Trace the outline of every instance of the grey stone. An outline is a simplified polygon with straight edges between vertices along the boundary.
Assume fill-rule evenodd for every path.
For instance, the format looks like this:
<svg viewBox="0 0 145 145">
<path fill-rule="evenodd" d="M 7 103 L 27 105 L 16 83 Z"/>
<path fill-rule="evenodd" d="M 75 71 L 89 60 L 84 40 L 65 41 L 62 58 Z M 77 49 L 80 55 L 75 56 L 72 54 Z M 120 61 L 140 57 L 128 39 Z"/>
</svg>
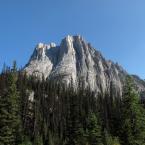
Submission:
<svg viewBox="0 0 145 145">
<path fill-rule="evenodd" d="M 120 95 L 122 94 L 122 89 L 124 84 L 125 78 L 128 74 L 120 65 L 109 60 L 106 60 L 101 54 L 101 53 L 91 46 L 91 44 L 86 42 L 81 36 L 66 36 L 62 41 L 60 45 L 61 46 L 57 46 L 53 43 L 49 44 L 49 45 L 41 43 L 38 44 L 35 49 L 28 63 L 25 67 L 24 69 L 27 73 L 29 75 L 35 75 L 41 78 L 43 74 L 45 78 L 45 79 L 60 80 L 66 84 L 73 83 L 75 87 L 76 86 L 77 86 L 80 80 L 84 83 L 84 87 L 88 87 L 92 90 L 103 93 L 110 91 L 110 88 L 112 84 Z M 145 91 L 145 81 L 140 79 L 138 76 L 132 76 L 136 84 L 139 91 Z"/>
</svg>

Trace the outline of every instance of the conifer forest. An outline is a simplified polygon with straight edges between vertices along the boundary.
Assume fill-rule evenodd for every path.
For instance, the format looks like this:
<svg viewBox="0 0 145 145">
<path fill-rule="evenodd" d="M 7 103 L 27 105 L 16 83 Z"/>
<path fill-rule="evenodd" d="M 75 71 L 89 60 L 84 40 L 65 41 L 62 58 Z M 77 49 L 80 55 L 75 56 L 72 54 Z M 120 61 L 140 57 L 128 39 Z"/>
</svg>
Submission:
<svg viewBox="0 0 145 145">
<path fill-rule="evenodd" d="M 84 88 L 83 83 L 79 82 L 79 86 L 76 90 L 71 83 L 67 88 L 64 84 L 50 80 L 45 80 L 42 76 L 41 80 L 33 76 L 27 76 L 25 72 L 18 70 L 15 62 L 12 68 L 4 66 L 3 70 L 0 75 L 0 145 L 145 145 L 145 114 L 144 101 L 135 89 L 134 84 L 130 76 L 127 77 L 122 96 L 116 93 L 113 88 L 113 83 L 110 89 L 110 93 L 103 94 L 101 93 L 96 95 L 90 88 Z"/>
</svg>

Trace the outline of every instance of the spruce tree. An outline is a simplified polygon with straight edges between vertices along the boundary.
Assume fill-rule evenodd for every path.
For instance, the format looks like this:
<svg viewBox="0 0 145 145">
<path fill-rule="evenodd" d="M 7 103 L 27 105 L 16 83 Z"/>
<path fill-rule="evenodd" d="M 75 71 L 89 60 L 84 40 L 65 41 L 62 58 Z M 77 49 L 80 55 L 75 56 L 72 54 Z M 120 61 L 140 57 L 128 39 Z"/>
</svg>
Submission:
<svg viewBox="0 0 145 145">
<path fill-rule="evenodd" d="M 119 139 L 116 137 L 111 136 L 107 131 L 106 129 L 104 132 L 104 145 L 120 145 Z"/>
<path fill-rule="evenodd" d="M 20 129 L 20 123 L 19 106 L 19 96 L 16 85 L 17 78 L 16 71 L 16 63 L 14 63 L 13 69 L 7 74 L 6 81 L 7 86 L 4 90 L 4 92 L 0 99 L 0 145 L 17 145 L 19 144 L 21 139 L 20 134 L 21 136 Z"/>
<path fill-rule="evenodd" d="M 88 141 L 90 145 L 102 145 L 102 138 L 101 131 L 101 127 L 98 122 L 98 120 L 95 114 L 94 113 L 90 113 L 88 119 L 87 127 L 87 131 Z"/>
<path fill-rule="evenodd" d="M 78 114 L 79 115 L 78 101 L 78 97 L 76 93 L 74 92 L 73 88 L 70 88 L 68 94 L 67 93 L 69 101 L 68 104 L 68 110 L 67 114 L 68 112 L 67 121 L 67 145 L 76 145 L 78 141 L 78 132 L 80 128 L 79 118 Z"/>
<path fill-rule="evenodd" d="M 122 113 L 121 131 L 120 135 L 121 133 L 122 144 L 125 145 L 144 145 L 145 143 L 145 122 L 144 111 L 142 107 L 139 103 L 139 96 L 136 91 L 135 91 L 133 82 L 131 78 L 132 77 L 127 77 L 122 100 L 122 108 L 121 115 Z"/>
</svg>

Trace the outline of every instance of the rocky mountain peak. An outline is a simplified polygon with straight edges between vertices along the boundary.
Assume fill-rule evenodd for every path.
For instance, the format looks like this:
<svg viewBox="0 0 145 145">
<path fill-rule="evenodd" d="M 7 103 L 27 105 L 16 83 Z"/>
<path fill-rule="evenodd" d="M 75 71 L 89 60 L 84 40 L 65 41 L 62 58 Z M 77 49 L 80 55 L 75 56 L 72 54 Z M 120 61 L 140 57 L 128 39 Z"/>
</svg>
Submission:
<svg viewBox="0 0 145 145">
<path fill-rule="evenodd" d="M 50 44 L 38 43 L 36 46 L 36 50 L 41 51 L 43 49 L 49 49 L 57 46 L 56 45 L 56 44 L 52 42 Z"/>
<path fill-rule="evenodd" d="M 61 41 L 60 45 L 56 46 L 56 44 L 54 43 L 47 44 L 39 43 L 33 53 L 28 63 L 24 69 L 27 73 L 29 75 L 35 75 L 41 78 L 43 74 L 45 78 L 59 81 L 63 82 L 67 84 L 72 83 L 76 86 L 78 85 L 80 81 L 84 83 L 84 87 L 88 87 L 94 91 L 104 93 L 109 91 L 110 87 L 114 87 L 116 92 L 121 94 L 124 83 L 125 78 L 128 73 L 118 64 L 111 61 L 106 60 L 99 51 L 98 51 L 91 46 L 91 44 L 86 42 L 83 37 L 79 35 L 77 36 L 72 36 L 68 35 Z M 135 77 L 135 81 L 138 86 L 138 88 L 142 88 L 139 90 L 145 91 L 145 84 L 140 81 Z"/>
<path fill-rule="evenodd" d="M 70 40 L 74 40 L 79 39 L 77 40 L 85 41 L 81 35 L 77 35 L 73 36 L 71 35 L 67 35 L 63 40 L 69 41 Z"/>
<path fill-rule="evenodd" d="M 45 44 L 41 43 L 37 43 L 39 44 L 36 46 L 36 49 L 40 49 L 44 48 Z"/>
</svg>

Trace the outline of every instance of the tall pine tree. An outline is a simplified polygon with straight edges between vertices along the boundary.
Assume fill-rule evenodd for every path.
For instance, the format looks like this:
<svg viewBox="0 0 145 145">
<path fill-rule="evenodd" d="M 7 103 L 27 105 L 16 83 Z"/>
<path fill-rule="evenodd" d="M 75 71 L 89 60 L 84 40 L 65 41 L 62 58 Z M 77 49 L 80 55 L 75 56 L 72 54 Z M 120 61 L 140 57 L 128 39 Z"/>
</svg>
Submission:
<svg viewBox="0 0 145 145">
<path fill-rule="evenodd" d="M 132 77 L 127 77 L 126 82 L 126 84 L 124 90 L 122 104 L 122 117 L 121 133 L 122 144 L 125 145 L 144 145 L 145 143 L 145 123 L 144 110 L 140 104 L 139 103 L 139 96 L 136 91 L 135 91 L 133 82 L 131 78 Z"/>
<path fill-rule="evenodd" d="M 95 114 L 94 113 L 90 113 L 88 119 L 87 127 L 87 131 L 88 141 L 90 145 L 102 145 L 102 138 L 101 131 L 101 127 L 98 122 L 98 120 Z"/>
<path fill-rule="evenodd" d="M 8 87 L 4 88 L 4 92 L 0 99 L 0 145 L 18 145 L 21 141 L 21 139 L 20 134 L 21 136 L 20 129 L 21 129 L 20 125 L 19 104 L 19 94 L 17 90 L 16 84 L 17 78 L 16 64 L 15 61 L 12 70 L 9 72 L 7 72 L 6 81 L 7 86 Z"/>
</svg>

